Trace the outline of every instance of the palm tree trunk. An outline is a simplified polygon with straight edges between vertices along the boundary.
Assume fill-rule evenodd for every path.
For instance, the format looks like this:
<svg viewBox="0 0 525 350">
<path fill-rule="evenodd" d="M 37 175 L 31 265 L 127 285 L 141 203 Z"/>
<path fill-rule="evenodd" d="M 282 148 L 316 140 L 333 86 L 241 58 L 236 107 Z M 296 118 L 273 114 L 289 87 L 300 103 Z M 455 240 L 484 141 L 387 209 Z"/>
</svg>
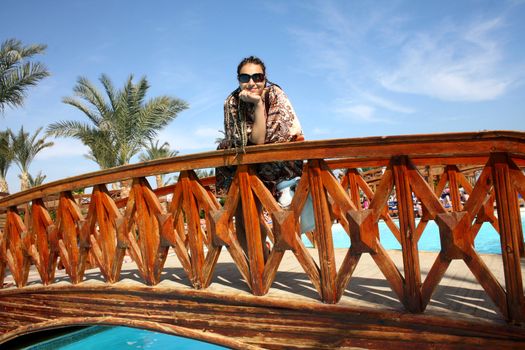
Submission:
<svg viewBox="0 0 525 350">
<path fill-rule="evenodd" d="M 20 178 L 21 178 L 21 191 L 22 191 L 26 190 L 30 188 L 29 179 L 29 175 L 26 171 L 22 171 Z"/>
<path fill-rule="evenodd" d="M 164 186 L 162 178 L 162 175 L 158 174 L 157 176 L 156 174 L 156 184 L 157 188 L 160 188 Z"/>
<path fill-rule="evenodd" d="M 8 184 L 5 178 L 1 176 L 0 177 L 0 193 L 9 193 Z"/>
<path fill-rule="evenodd" d="M 133 181 L 134 180 L 130 179 L 128 180 L 124 180 L 120 182 L 120 196 L 121 198 L 125 198 L 129 197 Z"/>
</svg>

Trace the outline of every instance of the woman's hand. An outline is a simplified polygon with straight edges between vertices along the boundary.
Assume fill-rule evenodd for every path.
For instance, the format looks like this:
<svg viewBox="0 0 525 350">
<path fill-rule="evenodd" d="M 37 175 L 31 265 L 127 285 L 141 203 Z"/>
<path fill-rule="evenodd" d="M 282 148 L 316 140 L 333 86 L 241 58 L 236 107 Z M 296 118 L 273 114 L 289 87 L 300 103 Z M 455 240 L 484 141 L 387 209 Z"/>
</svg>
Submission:
<svg viewBox="0 0 525 350">
<path fill-rule="evenodd" d="M 258 105 L 262 100 L 260 95 L 256 93 L 252 92 L 251 92 L 248 90 L 243 90 L 239 93 L 239 97 L 242 101 L 253 104 Z"/>
<path fill-rule="evenodd" d="M 244 101 L 248 103 L 254 104 L 254 123 L 252 127 L 252 131 L 249 137 L 250 141 L 255 144 L 262 144 L 265 142 L 266 130 L 266 114 L 263 97 L 260 94 L 252 92 L 248 89 L 249 90 L 242 90 L 239 94 L 239 98 Z M 263 94 L 264 97 L 264 91 Z"/>
</svg>

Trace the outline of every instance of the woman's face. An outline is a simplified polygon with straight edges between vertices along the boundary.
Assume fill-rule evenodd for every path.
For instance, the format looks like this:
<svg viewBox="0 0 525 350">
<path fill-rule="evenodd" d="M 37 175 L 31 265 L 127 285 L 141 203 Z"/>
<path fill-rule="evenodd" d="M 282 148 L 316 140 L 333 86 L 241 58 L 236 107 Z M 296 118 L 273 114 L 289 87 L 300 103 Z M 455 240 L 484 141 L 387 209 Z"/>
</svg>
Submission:
<svg viewBox="0 0 525 350">
<path fill-rule="evenodd" d="M 251 63 L 247 63 L 241 67 L 238 78 L 241 90 L 246 90 L 251 93 L 262 95 L 265 85 L 266 79 L 264 75 L 263 69 L 261 65 Z"/>
</svg>

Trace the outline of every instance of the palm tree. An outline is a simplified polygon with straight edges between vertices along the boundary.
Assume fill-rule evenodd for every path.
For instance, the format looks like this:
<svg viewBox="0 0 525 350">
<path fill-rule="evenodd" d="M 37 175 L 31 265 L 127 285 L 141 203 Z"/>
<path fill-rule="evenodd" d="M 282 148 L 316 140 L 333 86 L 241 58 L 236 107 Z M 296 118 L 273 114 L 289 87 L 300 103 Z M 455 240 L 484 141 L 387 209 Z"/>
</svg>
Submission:
<svg viewBox="0 0 525 350">
<path fill-rule="evenodd" d="M 5 106 L 22 106 L 27 88 L 35 85 L 42 79 L 50 75 L 44 65 L 39 62 L 29 62 L 28 59 L 35 55 L 45 51 L 47 45 L 34 45 L 24 46 L 19 40 L 13 39 L 8 39 L 1 44 L 0 49 L 0 114 L 4 111 Z"/>
<path fill-rule="evenodd" d="M 30 188 L 29 176 L 28 169 L 37 154 L 45 148 L 52 146 L 54 143 L 45 141 L 45 137 L 38 139 L 36 139 L 42 128 L 38 128 L 32 136 L 27 132 L 24 131 L 22 126 L 20 130 L 16 135 L 11 131 L 9 130 L 12 140 L 12 144 L 14 157 L 13 159 L 21 171 L 20 177 L 21 181 L 21 189 L 22 191 Z"/>
<path fill-rule="evenodd" d="M 154 144 L 150 139 L 150 144 L 145 150 L 145 152 L 139 155 L 139 161 L 147 161 L 157 159 L 167 158 L 176 156 L 179 152 L 175 150 L 171 150 L 169 147 L 169 143 L 165 142 L 159 147 L 159 143 L 158 139 Z M 159 174 L 156 177 L 156 182 L 157 188 L 163 187 L 164 185 L 163 179 L 163 175 Z"/>
<path fill-rule="evenodd" d="M 35 187 L 43 184 L 44 181 L 47 176 L 42 174 L 42 170 L 41 172 L 40 170 L 36 177 L 34 177 L 30 174 L 28 174 L 29 189 L 30 188 Z M 19 178 L 22 179 L 22 177 L 23 176 L 19 175 Z"/>
<path fill-rule="evenodd" d="M 13 160 L 12 144 L 10 134 L 10 129 L 0 132 L 0 192 L 9 193 L 8 184 L 6 180 L 7 172 Z"/>
<path fill-rule="evenodd" d="M 62 101 L 79 109 L 89 118 L 89 124 L 77 121 L 62 121 L 49 125 L 47 129 L 48 134 L 58 137 L 72 137 L 80 140 L 91 149 L 87 157 L 97 162 L 102 169 L 128 164 L 133 156 L 146 146 L 147 142 L 153 140 L 156 136 L 158 131 L 162 129 L 176 117 L 178 113 L 189 107 L 185 101 L 173 97 L 161 96 L 145 101 L 145 96 L 149 86 L 145 76 L 136 84 L 133 83 L 133 75 L 129 76 L 122 90 L 115 90 L 110 79 L 105 75 L 101 75 L 100 80 L 109 101 L 106 101 L 102 93 L 86 78 L 80 77 L 74 89 L 77 98 L 66 97 Z"/>
</svg>

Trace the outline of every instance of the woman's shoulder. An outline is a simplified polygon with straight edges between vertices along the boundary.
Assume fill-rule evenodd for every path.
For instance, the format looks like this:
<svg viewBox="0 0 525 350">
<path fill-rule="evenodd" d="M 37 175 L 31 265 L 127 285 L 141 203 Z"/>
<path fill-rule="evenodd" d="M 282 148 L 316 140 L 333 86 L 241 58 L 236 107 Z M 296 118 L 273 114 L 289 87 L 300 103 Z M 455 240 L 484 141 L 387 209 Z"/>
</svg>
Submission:
<svg viewBox="0 0 525 350">
<path fill-rule="evenodd" d="M 274 83 L 270 83 L 268 87 L 267 87 L 269 92 L 276 93 L 284 93 L 283 89 L 278 85 Z"/>
<path fill-rule="evenodd" d="M 267 87 L 269 96 L 271 99 L 276 98 L 287 98 L 286 95 L 286 94 L 282 88 L 278 85 L 274 83 L 272 83 Z"/>
</svg>

